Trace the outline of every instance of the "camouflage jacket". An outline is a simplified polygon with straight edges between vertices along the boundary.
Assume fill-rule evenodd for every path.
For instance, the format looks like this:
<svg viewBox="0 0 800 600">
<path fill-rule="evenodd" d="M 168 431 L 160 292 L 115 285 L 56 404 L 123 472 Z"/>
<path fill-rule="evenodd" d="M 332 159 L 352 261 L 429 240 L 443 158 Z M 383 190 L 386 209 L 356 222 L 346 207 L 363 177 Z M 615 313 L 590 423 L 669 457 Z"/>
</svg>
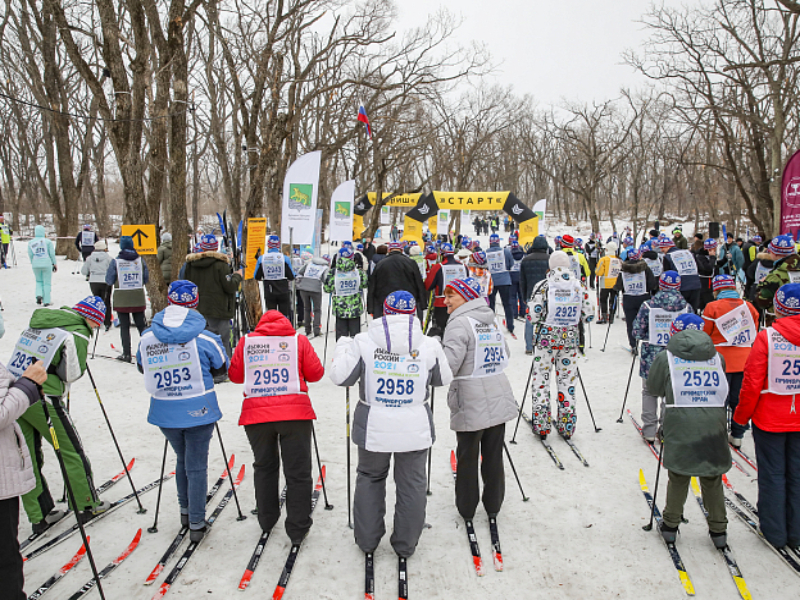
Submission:
<svg viewBox="0 0 800 600">
<path fill-rule="evenodd" d="M 773 298 L 778 289 L 783 285 L 791 282 L 791 278 L 794 277 L 800 282 L 800 256 L 796 253 L 774 263 L 773 269 L 757 287 L 755 297 L 755 304 L 758 309 L 772 310 Z M 798 273 L 795 275 L 790 276 L 790 273 Z"/>
<path fill-rule="evenodd" d="M 356 269 L 355 260 L 343 258 L 339 255 L 333 268 L 329 269 L 324 279 L 324 285 L 323 289 L 325 293 L 331 294 L 331 300 L 332 304 L 331 309 L 334 315 L 338 318 L 356 318 L 363 314 L 364 308 L 361 290 L 367 289 L 368 283 L 368 277 L 366 271 L 359 269 L 360 281 L 359 293 L 348 296 L 337 296 L 333 294 L 335 286 L 335 275 L 337 271 L 344 272 L 352 271 Z"/>
</svg>

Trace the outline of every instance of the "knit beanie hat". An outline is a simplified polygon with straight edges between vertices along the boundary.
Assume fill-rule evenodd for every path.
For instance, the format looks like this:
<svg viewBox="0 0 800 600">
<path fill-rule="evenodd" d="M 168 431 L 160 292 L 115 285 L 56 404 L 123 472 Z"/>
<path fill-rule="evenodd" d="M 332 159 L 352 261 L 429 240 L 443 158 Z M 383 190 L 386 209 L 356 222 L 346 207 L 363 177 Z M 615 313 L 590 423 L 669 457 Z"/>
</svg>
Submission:
<svg viewBox="0 0 800 600">
<path fill-rule="evenodd" d="M 71 308 L 86 319 L 92 321 L 98 325 L 102 325 L 104 321 L 106 312 L 106 305 L 100 297 L 96 296 L 89 296 Z"/>
<path fill-rule="evenodd" d="M 714 292 L 720 291 L 726 289 L 730 289 L 735 290 L 736 286 L 734 278 L 728 275 L 722 274 L 714 277 L 712 281 L 712 288 Z"/>
<path fill-rule="evenodd" d="M 471 277 L 468 277 L 464 279 L 457 279 L 450 282 L 445 289 L 449 288 L 468 301 L 476 299 L 480 297 L 481 287 L 477 280 Z"/>
<path fill-rule="evenodd" d="M 389 253 L 398 251 L 402 251 L 404 246 L 402 242 L 391 242 L 387 244 L 388 250 Z"/>
<path fill-rule="evenodd" d="M 170 283 L 168 290 L 168 300 L 169 304 L 188 308 L 196 308 L 199 302 L 198 289 L 197 285 L 190 281 L 186 280 L 177 280 Z"/>
<path fill-rule="evenodd" d="M 410 247 L 409 254 L 412 256 L 417 256 L 422 254 L 422 252 L 418 245 L 413 245 Z"/>
<path fill-rule="evenodd" d="M 659 290 L 679 290 L 681 283 L 681 276 L 675 271 L 670 270 L 662 273 L 659 279 Z"/>
<path fill-rule="evenodd" d="M 750 240 L 756 244 L 758 244 L 762 243 L 763 239 L 761 235 L 755 234 Z"/>
<path fill-rule="evenodd" d="M 340 257 L 347 259 L 352 259 L 354 255 L 353 250 L 351 246 L 342 246 L 338 253 Z"/>
<path fill-rule="evenodd" d="M 341 247 L 353 247 L 353 245 L 352 241 L 343 241 L 341 245 L 343 246 Z"/>
<path fill-rule="evenodd" d="M 776 293 L 774 299 L 774 306 L 775 312 L 779 317 L 800 315 L 800 283 L 789 283 L 780 287 Z"/>
<path fill-rule="evenodd" d="M 712 238 L 707 238 L 703 243 L 704 248 L 707 250 L 716 249 L 718 245 L 718 244 L 716 240 Z"/>
<path fill-rule="evenodd" d="M 450 255 L 454 254 L 454 249 L 451 243 L 446 242 L 441 244 L 440 249 L 442 255 Z"/>
<path fill-rule="evenodd" d="M 781 235 L 772 239 L 768 247 L 769 252 L 782 258 L 789 256 L 795 252 L 795 247 L 790 235 Z"/>
<path fill-rule="evenodd" d="M 617 249 L 617 245 L 615 242 L 611 241 L 606 245 L 606 249 L 608 253 L 608 254 L 613 255 L 615 254 Z"/>
<path fill-rule="evenodd" d="M 512 248 L 518 248 L 519 246 L 519 242 L 516 236 L 509 236 L 509 243 Z"/>
<path fill-rule="evenodd" d="M 416 303 L 414 298 L 408 291 L 396 291 L 388 295 L 384 301 L 383 308 L 384 315 L 404 314 L 411 315 L 416 313 Z"/>
<path fill-rule="evenodd" d="M 634 248 L 630 248 L 627 252 L 627 259 L 630 260 L 639 260 L 641 257 L 641 253 L 639 249 Z"/>
<path fill-rule="evenodd" d="M 562 247 L 572 248 L 574 246 L 575 242 L 574 238 L 571 235 L 567 234 L 561 237 L 561 241 Z"/>
<path fill-rule="evenodd" d="M 134 250 L 134 244 L 131 236 L 122 236 L 119 242 L 120 250 Z"/>
<path fill-rule="evenodd" d="M 471 261 L 475 264 L 481 266 L 486 264 L 487 260 L 485 252 L 481 250 L 482 251 L 476 251 L 471 254 Z"/>
<path fill-rule="evenodd" d="M 211 251 L 215 251 L 218 249 L 219 245 L 217 238 L 212 234 L 207 234 L 202 236 L 200 243 L 198 244 L 202 252 Z"/>
<path fill-rule="evenodd" d="M 97 242 L 94 246 L 96 250 L 102 251 L 107 250 L 107 246 L 106 242 L 101 240 Z"/>
<path fill-rule="evenodd" d="M 550 255 L 549 262 L 549 267 L 551 270 L 558 267 L 569 268 L 571 267 L 571 262 L 569 256 L 564 252 L 559 250 L 554 252 Z"/>
<path fill-rule="evenodd" d="M 662 239 L 659 244 L 660 249 L 661 248 L 674 248 L 675 244 L 673 240 L 667 237 Z"/>
<path fill-rule="evenodd" d="M 269 250 L 276 249 L 280 249 L 280 240 L 279 236 L 275 235 L 269 235 L 267 242 L 267 246 Z"/>
<path fill-rule="evenodd" d="M 489 236 L 490 246 L 499 245 L 501 241 L 500 237 L 498 234 L 494 233 Z"/>
<path fill-rule="evenodd" d="M 688 330 L 694 330 L 703 331 L 704 325 L 704 320 L 700 317 L 692 313 L 685 314 L 682 314 L 674 319 L 670 327 L 670 334 L 673 335 L 681 331 Z"/>
</svg>

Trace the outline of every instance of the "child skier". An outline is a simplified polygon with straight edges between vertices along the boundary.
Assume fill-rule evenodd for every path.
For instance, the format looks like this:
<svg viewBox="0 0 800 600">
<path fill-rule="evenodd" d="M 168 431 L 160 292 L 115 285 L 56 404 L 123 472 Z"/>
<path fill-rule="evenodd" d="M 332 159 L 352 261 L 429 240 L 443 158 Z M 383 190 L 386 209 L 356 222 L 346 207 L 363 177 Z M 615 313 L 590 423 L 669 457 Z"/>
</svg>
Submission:
<svg viewBox="0 0 800 600">
<path fill-rule="evenodd" d="M 333 266 L 326 274 L 324 280 L 324 292 L 331 295 L 330 300 L 332 304 L 331 310 L 336 318 L 336 339 L 343 337 L 355 337 L 361 330 L 361 316 L 364 311 L 362 292 L 368 288 L 368 279 L 367 272 L 357 267 L 354 261 L 352 248 L 343 245 Z"/>
</svg>

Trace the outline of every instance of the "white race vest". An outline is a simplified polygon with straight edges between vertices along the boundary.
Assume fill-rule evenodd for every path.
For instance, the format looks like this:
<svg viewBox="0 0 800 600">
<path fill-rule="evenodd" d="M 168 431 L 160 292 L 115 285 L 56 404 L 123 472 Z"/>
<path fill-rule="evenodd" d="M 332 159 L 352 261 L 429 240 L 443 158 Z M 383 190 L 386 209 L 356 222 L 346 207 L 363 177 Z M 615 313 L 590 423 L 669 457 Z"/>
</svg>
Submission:
<svg viewBox="0 0 800 600">
<path fill-rule="evenodd" d="M 770 326 L 767 330 L 768 356 L 768 392 L 779 395 L 794 395 L 800 393 L 800 348 L 785 339 Z"/>
<path fill-rule="evenodd" d="M 609 267 L 609 272 L 608 277 L 611 279 L 615 279 L 620 276 L 622 265 L 622 261 L 617 258 L 610 258 Z"/>
<path fill-rule="evenodd" d="M 417 256 L 411 256 L 412 259 L 416 264 L 420 272 L 423 282 L 426 278 L 426 262 L 423 256 L 419 255 Z"/>
<path fill-rule="evenodd" d="M 548 313 L 546 319 L 546 324 L 562 327 L 576 326 L 579 322 L 581 314 L 581 288 L 573 283 L 567 283 L 564 285 L 559 285 L 551 282 L 548 287 Z"/>
<path fill-rule="evenodd" d="M 285 280 L 285 262 L 283 254 L 276 252 L 271 252 L 261 256 L 263 279 L 269 281 Z"/>
<path fill-rule="evenodd" d="M 508 365 L 508 359 L 506 355 L 504 337 L 496 322 L 485 324 L 468 316 L 475 340 L 475 348 L 472 378 L 482 378 L 502 373 Z"/>
<path fill-rule="evenodd" d="M 38 259 L 47 257 L 47 253 L 46 240 L 43 238 L 37 238 L 30 242 L 29 246 L 33 254 L 34 258 Z"/>
<path fill-rule="evenodd" d="M 641 296 L 647 294 L 646 285 L 646 272 L 634 273 L 627 273 L 623 271 L 622 273 L 623 285 L 623 291 L 624 295 L 633 296 Z"/>
<path fill-rule="evenodd" d="M 679 358 L 667 351 L 675 407 L 685 408 L 696 407 L 725 407 L 726 400 L 728 393 L 728 383 L 718 355 L 707 361 L 693 361 Z"/>
<path fill-rule="evenodd" d="M 244 351 L 245 380 L 244 385 L 244 392 L 247 397 L 265 397 L 300 393 L 300 381 L 298 365 L 298 345 L 296 336 L 280 337 L 248 335 L 245 342 Z"/>
<path fill-rule="evenodd" d="M 17 378 L 21 377 L 27 368 L 38 360 L 42 361 L 46 371 L 51 364 L 54 356 L 70 334 L 62 329 L 54 328 L 38 330 L 29 328 L 22 332 L 15 346 L 10 360 L 7 365 L 7 369 Z"/>
<path fill-rule="evenodd" d="M 489 287 L 491 279 L 491 274 L 487 271 L 489 270 L 481 269 L 483 272 L 482 276 L 477 274 L 478 269 L 474 269 L 470 272 L 470 276 L 477 280 L 481 288 L 480 295 L 485 298 L 489 296 Z"/>
<path fill-rule="evenodd" d="M 649 309 L 648 330 L 648 343 L 652 345 L 665 347 L 671 337 L 670 330 L 672 322 L 680 315 L 688 312 L 688 308 L 678 311 L 669 311 L 659 308 L 653 308 L 648 305 Z"/>
<path fill-rule="evenodd" d="M 314 263 L 309 263 L 306 267 L 304 274 L 304 277 L 310 279 L 319 280 L 327 268 L 327 265 L 321 265 Z"/>
<path fill-rule="evenodd" d="M 457 264 L 455 265 L 452 264 L 448 265 L 443 264 L 440 266 L 443 278 L 442 293 L 446 287 L 455 280 L 467 278 L 467 269 L 462 265 Z M 438 296 L 439 297 L 443 297 L 443 293 Z"/>
<path fill-rule="evenodd" d="M 747 303 L 744 300 L 740 305 L 715 320 L 716 326 L 726 341 L 717 345 L 724 346 L 751 347 L 755 339 L 757 332 L 757 328 L 753 320 Z"/>
<path fill-rule="evenodd" d="M 81 246 L 94 246 L 95 242 L 95 236 L 94 232 L 90 231 L 83 231 L 81 237 Z"/>
<path fill-rule="evenodd" d="M 518 259 L 514 259 L 514 262 L 511 269 L 512 272 L 518 272 L 520 271 L 522 259 L 516 260 Z"/>
<path fill-rule="evenodd" d="M 154 398 L 160 400 L 183 400 L 204 395 L 206 391 L 202 375 L 202 370 L 196 340 L 192 340 L 185 344 L 172 344 L 162 342 L 150 331 L 140 342 L 140 349 L 146 390 Z"/>
<path fill-rule="evenodd" d="M 355 270 L 343 272 L 336 271 L 334 278 L 334 293 L 336 297 L 351 296 L 356 294 L 359 292 L 361 279 L 359 270 Z"/>
<path fill-rule="evenodd" d="M 487 264 L 489 271 L 493 274 L 497 274 L 506 271 L 505 264 L 505 255 L 504 251 L 495 251 L 491 252 L 486 252 Z"/>
<path fill-rule="evenodd" d="M 679 250 L 669 254 L 677 271 L 681 277 L 688 275 L 697 275 L 698 271 L 696 262 L 690 251 L 686 250 Z"/>
<path fill-rule="evenodd" d="M 756 268 L 755 277 L 755 281 L 757 284 L 762 282 L 773 269 L 766 267 L 759 261 Z"/>
<path fill-rule="evenodd" d="M 133 261 L 130 261 L 117 258 L 115 260 L 117 268 L 117 273 L 119 285 L 119 289 L 124 290 L 133 290 L 143 288 L 143 271 L 140 256 Z"/>
<path fill-rule="evenodd" d="M 580 281 L 582 275 L 582 271 L 580 263 L 578 258 L 573 254 L 567 253 L 569 257 L 570 261 L 570 268 L 573 273 L 573 277 L 577 280 Z"/>
<path fill-rule="evenodd" d="M 653 259 L 644 258 L 647 265 L 650 269 L 653 274 L 656 278 L 660 277 L 663 271 L 663 264 L 659 258 Z"/>
<path fill-rule="evenodd" d="M 796 283 L 800 282 L 800 271 L 787 271 L 790 283 Z"/>
</svg>

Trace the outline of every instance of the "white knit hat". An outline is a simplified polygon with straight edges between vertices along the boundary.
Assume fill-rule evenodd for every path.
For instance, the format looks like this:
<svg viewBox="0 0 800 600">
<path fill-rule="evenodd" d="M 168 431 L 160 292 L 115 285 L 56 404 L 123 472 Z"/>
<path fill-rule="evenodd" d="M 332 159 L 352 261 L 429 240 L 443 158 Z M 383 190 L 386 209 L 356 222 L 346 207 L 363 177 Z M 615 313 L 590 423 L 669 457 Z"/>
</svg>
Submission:
<svg viewBox="0 0 800 600">
<path fill-rule="evenodd" d="M 564 252 L 559 250 L 554 252 L 550 256 L 549 261 L 549 265 L 550 269 L 554 269 L 558 267 L 570 268 L 571 264 L 569 256 Z"/>
</svg>

